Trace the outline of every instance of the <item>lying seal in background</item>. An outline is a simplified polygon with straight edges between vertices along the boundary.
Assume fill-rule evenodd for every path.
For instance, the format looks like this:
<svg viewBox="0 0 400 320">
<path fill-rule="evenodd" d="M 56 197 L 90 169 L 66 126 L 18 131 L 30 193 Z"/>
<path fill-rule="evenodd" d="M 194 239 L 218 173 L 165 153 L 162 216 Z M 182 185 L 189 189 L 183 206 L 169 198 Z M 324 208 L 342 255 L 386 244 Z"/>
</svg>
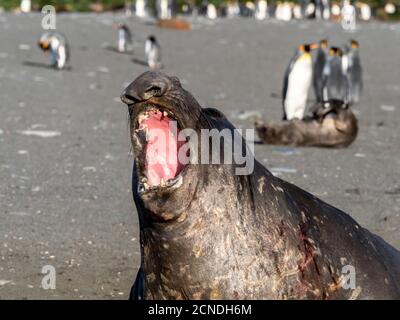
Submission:
<svg viewBox="0 0 400 320">
<path fill-rule="evenodd" d="M 181 30 L 186 31 L 191 29 L 191 24 L 185 20 L 181 19 L 173 18 L 171 19 L 159 19 L 157 22 L 157 27 L 170 29 Z"/>
<path fill-rule="evenodd" d="M 218 110 L 202 108 L 189 92 L 183 89 L 178 79 L 159 72 L 146 72 L 130 84 L 121 95 L 121 100 L 129 106 L 131 136 L 135 157 L 133 172 L 133 194 L 139 217 L 141 252 L 141 266 L 131 293 L 132 299 L 400 299 L 400 253 L 380 238 L 363 228 L 347 214 L 329 205 L 303 190 L 274 176 L 261 164 L 255 160 L 253 173 L 246 175 L 235 175 L 236 164 L 190 164 L 156 168 L 146 162 L 157 153 L 154 148 L 157 141 L 152 135 L 146 140 L 146 130 L 156 128 L 168 134 L 165 124 L 171 120 L 177 120 L 180 131 L 190 127 L 196 130 L 218 128 L 235 128 Z M 356 280 L 354 287 L 345 287 L 344 265 L 354 268 Z M 180 147 L 173 143 L 169 151 L 175 153 Z"/>
<path fill-rule="evenodd" d="M 258 135 L 263 143 L 275 145 L 280 145 L 337 148 L 343 148 L 348 146 L 356 139 L 358 131 L 358 123 L 355 116 L 347 104 L 339 100 L 331 100 L 327 102 L 318 104 L 312 118 L 303 120 L 299 120 L 295 119 L 278 123 L 271 123 L 260 121 L 255 122 L 255 127 Z"/>
</svg>

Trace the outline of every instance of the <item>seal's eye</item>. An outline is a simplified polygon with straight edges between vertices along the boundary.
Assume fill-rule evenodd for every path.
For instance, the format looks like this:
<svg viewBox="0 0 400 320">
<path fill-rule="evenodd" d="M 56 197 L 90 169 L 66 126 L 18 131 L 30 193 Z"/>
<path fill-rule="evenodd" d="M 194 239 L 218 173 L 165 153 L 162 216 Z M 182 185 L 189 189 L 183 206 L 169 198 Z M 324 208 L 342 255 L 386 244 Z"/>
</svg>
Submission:
<svg viewBox="0 0 400 320">
<path fill-rule="evenodd" d="M 160 83 L 154 84 L 153 84 L 148 88 L 146 90 L 144 94 L 144 98 L 145 100 L 149 99 L 153 97 L 161 97 L 166 92 L 167 88 L 167 83 L 161 82 Z"/>
<path fill-rule="evenodd" d="M 150 88 L 145 92 L 145 93 L 152 96 L 159 96 L 161 92 L 161 88 L 157 87 L 158 86 L 154 86 Z"/>
</svg>

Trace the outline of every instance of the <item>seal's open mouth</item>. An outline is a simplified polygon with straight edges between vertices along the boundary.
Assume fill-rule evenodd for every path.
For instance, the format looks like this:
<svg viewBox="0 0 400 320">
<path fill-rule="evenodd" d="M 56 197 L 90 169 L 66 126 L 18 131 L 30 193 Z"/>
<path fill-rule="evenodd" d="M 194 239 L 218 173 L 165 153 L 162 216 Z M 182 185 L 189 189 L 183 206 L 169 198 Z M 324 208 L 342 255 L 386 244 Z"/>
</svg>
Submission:
<svg viewBox="0 0 400 320">
<path fill-rule="evenodd" d="M 144 192 L 152 189 L 165 188 L 179 185 L 183 182 L 181 174 L 187 163 L 188 156 L 179 152 L 181 147 L 187 141 L 179 141 L 178 138 L 181 127 L 173 114 L 168 110 L 157 107 L 151 106 L 142 111 L 136 116 L 134 135 L 135 151 L 138 162 L 139 185 L 138 192 Z"/>
</svg>

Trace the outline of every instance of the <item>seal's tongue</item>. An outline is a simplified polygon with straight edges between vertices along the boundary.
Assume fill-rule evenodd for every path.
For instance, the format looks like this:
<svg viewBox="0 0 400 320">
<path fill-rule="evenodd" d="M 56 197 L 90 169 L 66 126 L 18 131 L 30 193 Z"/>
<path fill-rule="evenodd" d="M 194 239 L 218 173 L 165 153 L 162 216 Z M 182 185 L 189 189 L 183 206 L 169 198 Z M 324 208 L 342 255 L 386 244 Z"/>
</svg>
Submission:
<svg viewBox="0 0 400 320">
<path fill-rule="evenodd" d="M 146 138 L 147 142 L 145 151 L 147 184 L 151 187 L 161 185 L 161 186 L 170 179 L 174 179 L 181 171 L 183 169 L 183 165 L 178 161 L 178 152 L 180 147 L 184 142 L 177 141 L 179 130 L 178 130 L 176 121 L 171 118 L 164 112 L 164 113 L 158 110 L 152 110 L 147 113 L 147 117 L 140 123 L 140 128 L 146 130 Z"/>
</svg>

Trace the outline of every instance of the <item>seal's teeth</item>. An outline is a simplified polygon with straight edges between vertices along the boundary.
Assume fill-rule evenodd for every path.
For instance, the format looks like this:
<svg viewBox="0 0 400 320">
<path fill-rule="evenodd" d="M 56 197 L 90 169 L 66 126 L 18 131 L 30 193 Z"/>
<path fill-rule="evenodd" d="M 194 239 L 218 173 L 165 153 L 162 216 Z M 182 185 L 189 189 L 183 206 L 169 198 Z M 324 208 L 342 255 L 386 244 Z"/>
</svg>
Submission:
<svg viewBox="0 0 400 320">
<path fill-rule="evenodd" d="M 138 119 L 138 123 L 141 124 L 144 120 L 148 118 L 148 113 L 146 112 L 147 113 L 143 113 L 139 114 Z"/>
<path fill-rule="evenodd" d="M 145 190 L 149 188 L 149 185 L 145 182 L 144 181 L 143 186 Z"/>
<path fill-rule="evenodd" d="M 164 178 L 161 178 L 160 185 L 161 186 L 165 186 L 165 182 Z"/>
<path fill-rule="evenodd" d="M 168 112 L 167 111 L 163 111 L 163 115 L 164 117 L 168 117 Z"/>
</svg>

